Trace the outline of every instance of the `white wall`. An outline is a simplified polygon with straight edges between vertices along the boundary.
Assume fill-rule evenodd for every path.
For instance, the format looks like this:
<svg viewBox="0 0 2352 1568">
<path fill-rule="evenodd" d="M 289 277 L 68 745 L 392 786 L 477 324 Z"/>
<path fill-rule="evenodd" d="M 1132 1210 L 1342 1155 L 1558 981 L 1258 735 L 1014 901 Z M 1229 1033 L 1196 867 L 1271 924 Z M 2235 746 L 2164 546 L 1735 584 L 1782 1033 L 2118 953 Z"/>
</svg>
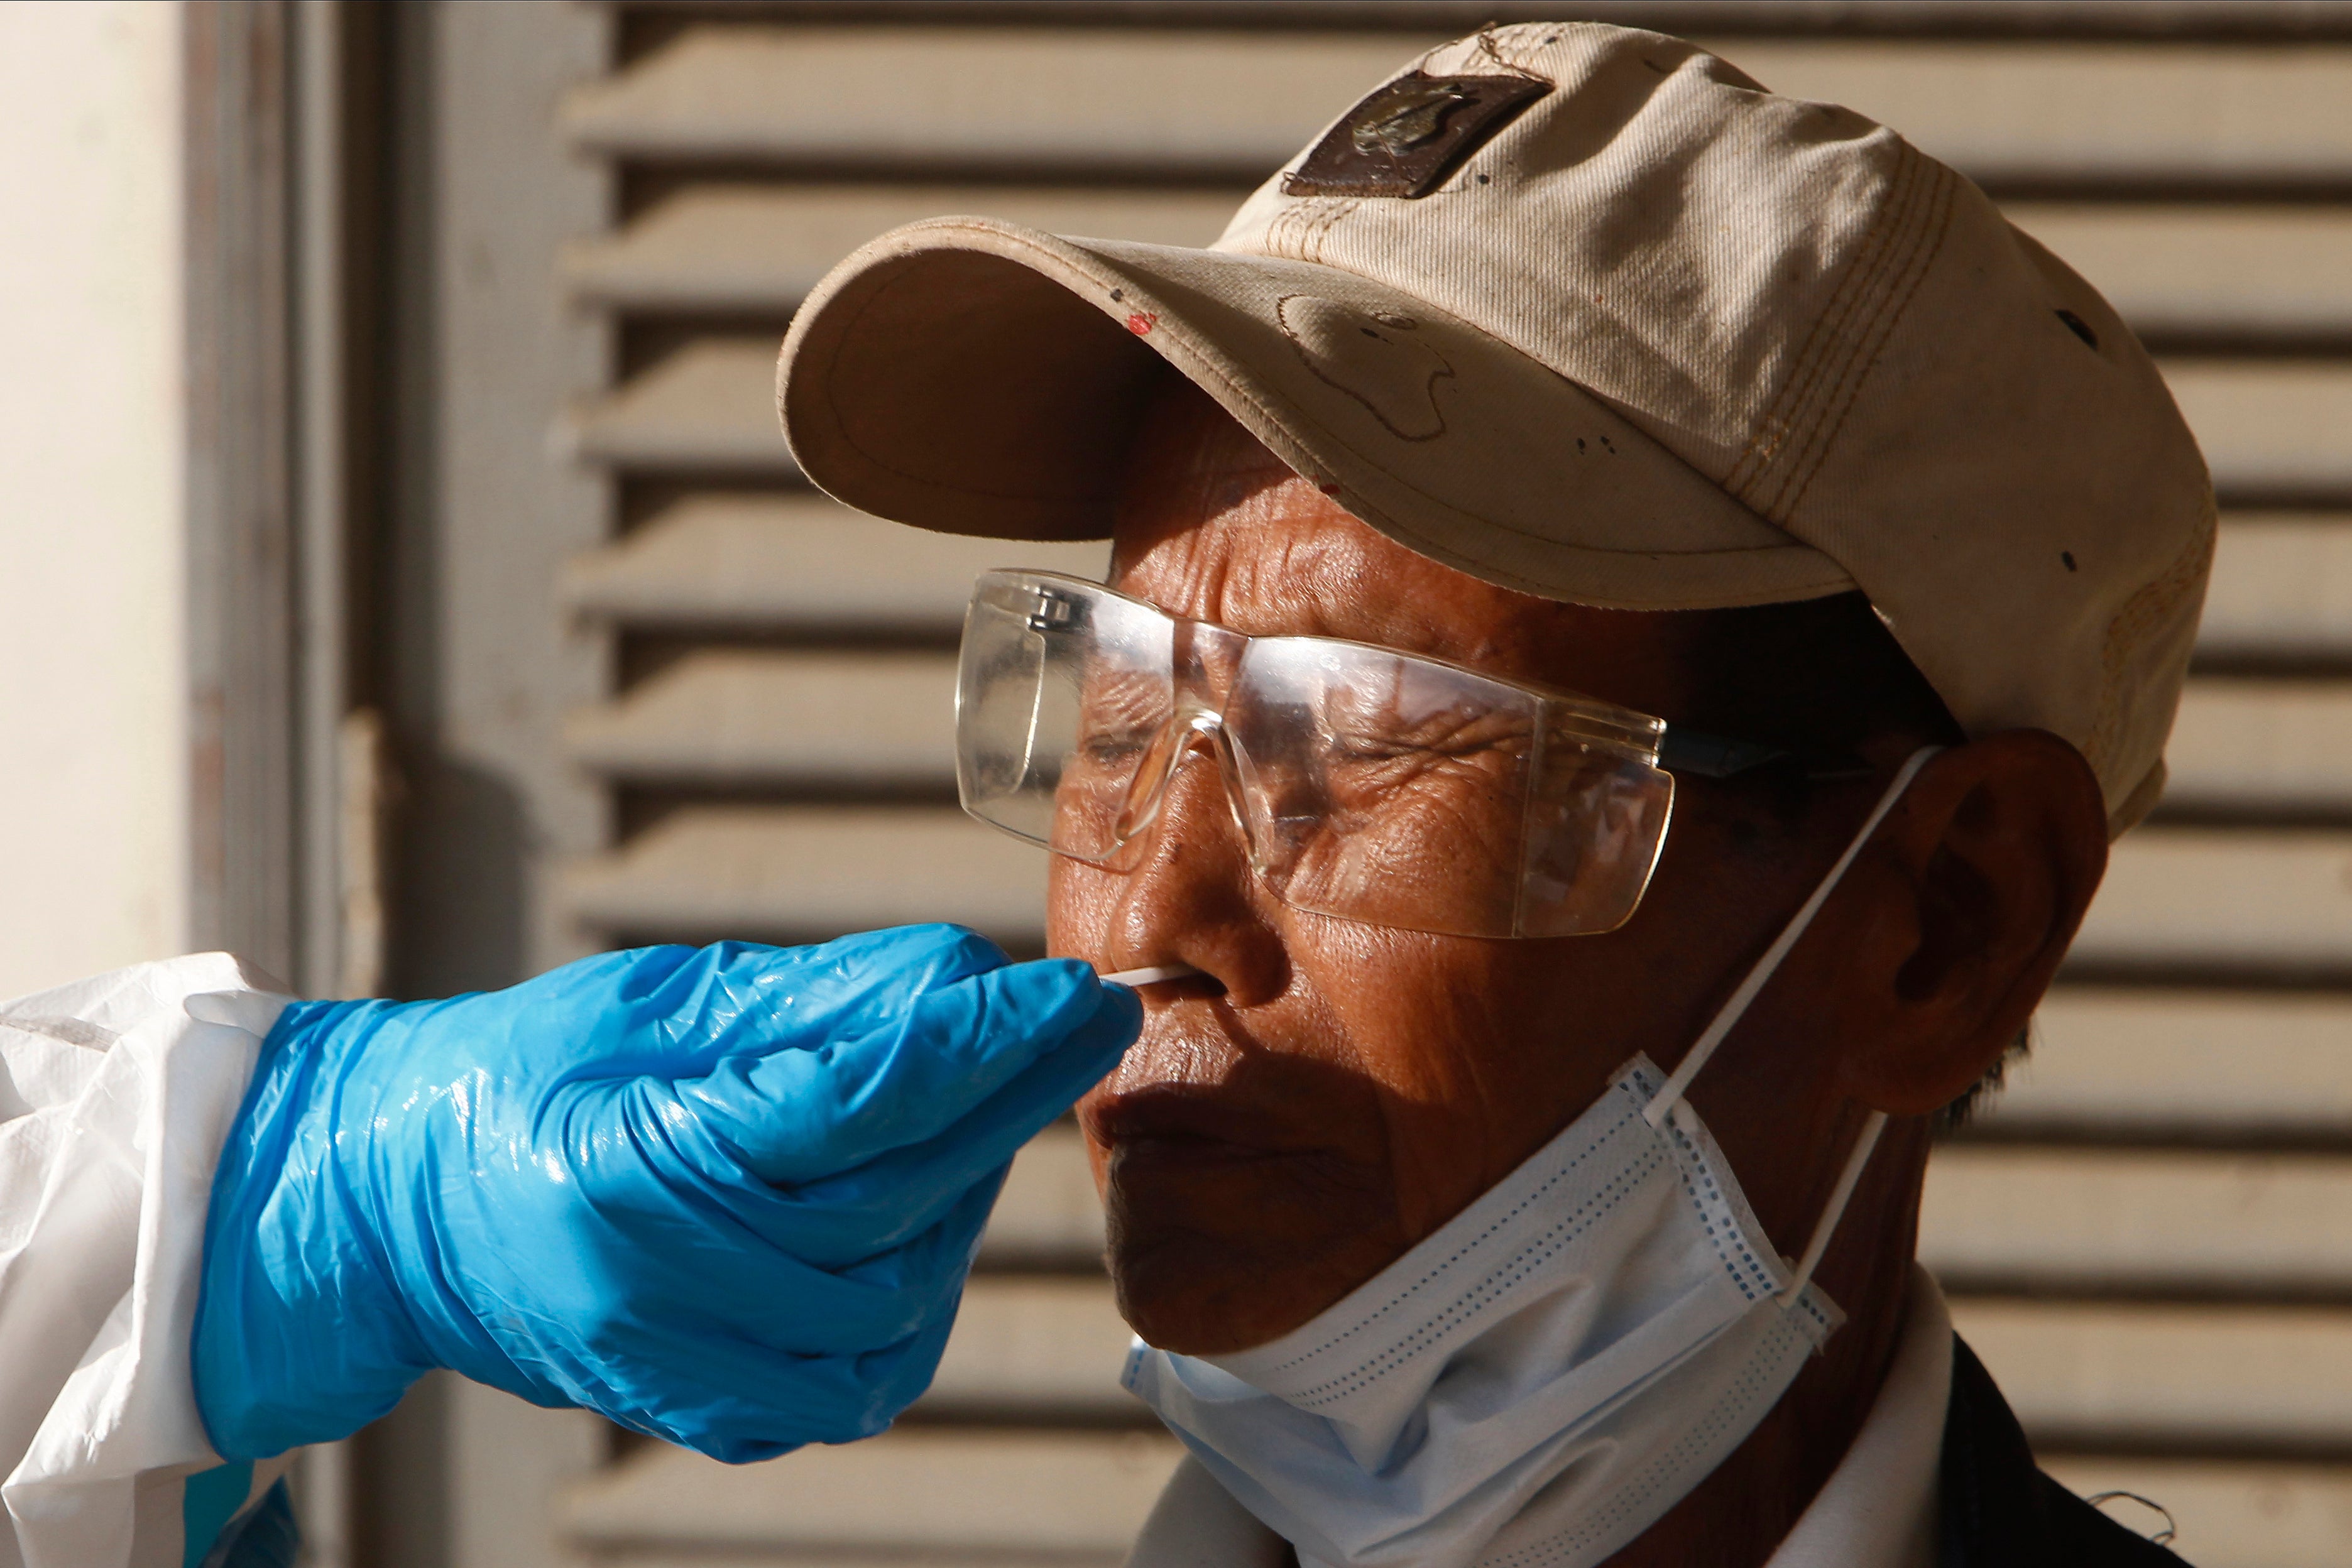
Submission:
<svg viewBox="0 0 2352 1568">
<path fill-rule="evenodd" d="M 177 951 L 184 927 L 185 805 L 183 629 L 179 6 L 175 0 L 0 0 L 0 995 L 11 995 L 119 964 Z"/>
</svg>

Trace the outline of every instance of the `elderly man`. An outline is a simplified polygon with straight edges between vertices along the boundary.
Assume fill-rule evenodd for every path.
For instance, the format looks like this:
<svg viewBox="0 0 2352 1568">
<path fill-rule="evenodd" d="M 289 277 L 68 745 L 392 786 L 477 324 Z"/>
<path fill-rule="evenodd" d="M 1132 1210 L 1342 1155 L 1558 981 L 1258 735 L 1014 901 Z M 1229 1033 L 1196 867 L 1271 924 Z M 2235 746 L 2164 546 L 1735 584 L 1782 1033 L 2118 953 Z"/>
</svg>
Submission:
<svg viewBox="0 0 2352 1568">
<path fill-rule="evenodd" d="M 1929 1137 L 2000 1073 L 2098 885 L 2107 844 L 2153 803 L 2212 544 L 2212 501 L 2200 458 L 2147 358 L 2105 302 L 1952 172 L 1851 111 L 1780 98 L 1689 44 L 1595 24 L 1490 28 L 1425 57 L 1362 101 L 1251 200 L 1209 251 L 1051 236 L 982 219 L 936 219 L 875 241 L 819 288 L 784 345 L 779 406 L 810 477 L 866 510 L 950 532 L 1115 540 L 1108 586 L 1017 570 L 983 577 L 967 625 L 958 727 L 964 800 L 979 817 L 1052 847 L 1051 945 L 1107 969 L 1155 968 L 1142 1042 L 1081 1109 L 1111 1218 L 1110 1268 L 1139 1343 L 1126 1378 L 1190 1448 L 1132 1561 L 1158 1565 L 2074 1564 L 2172 1562 L 2047 1479 L 1912 1252 Z"/>
</svg>

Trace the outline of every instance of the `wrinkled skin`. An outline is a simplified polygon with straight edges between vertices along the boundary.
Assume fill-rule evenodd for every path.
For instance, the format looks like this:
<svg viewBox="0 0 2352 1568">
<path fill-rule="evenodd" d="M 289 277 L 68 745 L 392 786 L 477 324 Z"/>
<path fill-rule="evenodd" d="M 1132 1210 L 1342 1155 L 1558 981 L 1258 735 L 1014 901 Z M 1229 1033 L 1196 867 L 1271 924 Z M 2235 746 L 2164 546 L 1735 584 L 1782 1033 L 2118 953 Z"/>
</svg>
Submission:
<svg viewBox="0 0 2352 1568">
<path fill-rule="evenodd" d="M 1591 1104 L 1618 1067 L 1639 1051 L 1668 1068 L 1833 862 L 1915 741 L 1891 735 L 1871 747 L 1874 778 L 1820 785 L 1793 813 L 1745 785 L 1684 779 L 1658 873 L 1634 918 L 1612 934 L 1550 940 L 1484 941 L 1402 931 L 1300 913 L 1256 884 L 1210 757 L 1196 749 L 1175 780 L 1142 863 L 1124 874 L 1055 858 L 1049 900 L 1050 949 L 1113 969 L 1183 962 L 1208 977 L 1150 987 L 1143 1039 L 1080 1111 L 1110 1218 L 1110 1262 L 1123 1313 L 1146 1340 L 1176 1352 L 1213 1354 L 1265 1343 L 1306 1322 L 1459 1211 Z M 1893 1117 L 1819 1275 L 1851 1321 L 1734 1457 L 1615 1563 L 1755 1564 L 1766 1559 L 1847 1447 L 1885 1374 L 1901 1322 L 1931 1114 L 1998 1061 L 2042 995 L 2105 867 L 2105 815 L 2095 780 L 2077 751 L 2043 732 L 2013 730 L 1944 752 L 1924 770 L 1692 1093 L 1769 1234 L 1787 1253 L 1801 1249 L 1869 1108 Z M 1255 633 L 1302 632 L 1380 643 L 1602 697 L 1675 722 L 1769 740 L 1737 714 L 1706 712 L 1693 672 L 1704 612 L 1613 612 L 1556 603 L 1485 583 L 1402 549 L 1350 517 L 1196 394 L 1159 407 L 1137 445 L 1117 529 L 1112 584 L 1175 613 Z"/>
</svg>

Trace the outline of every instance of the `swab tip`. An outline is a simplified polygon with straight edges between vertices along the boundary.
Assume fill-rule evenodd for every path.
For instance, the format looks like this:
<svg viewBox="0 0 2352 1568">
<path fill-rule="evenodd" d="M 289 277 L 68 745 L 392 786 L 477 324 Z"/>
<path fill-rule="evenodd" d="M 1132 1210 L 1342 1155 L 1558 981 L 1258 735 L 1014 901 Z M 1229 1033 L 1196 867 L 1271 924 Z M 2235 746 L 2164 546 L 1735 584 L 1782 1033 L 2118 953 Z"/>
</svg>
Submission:
<svg viewBox="0 0 2352 1568">
<path fill-rule="evenodd" d="M 1117 984 L 1136 988 L 1200 976 L 1203 972 L 1190 965 L 1177 963 L 1167 965 L 1139 967 L 1099 975 L 1099 979 L 1105 984 Z"/>
</svg>

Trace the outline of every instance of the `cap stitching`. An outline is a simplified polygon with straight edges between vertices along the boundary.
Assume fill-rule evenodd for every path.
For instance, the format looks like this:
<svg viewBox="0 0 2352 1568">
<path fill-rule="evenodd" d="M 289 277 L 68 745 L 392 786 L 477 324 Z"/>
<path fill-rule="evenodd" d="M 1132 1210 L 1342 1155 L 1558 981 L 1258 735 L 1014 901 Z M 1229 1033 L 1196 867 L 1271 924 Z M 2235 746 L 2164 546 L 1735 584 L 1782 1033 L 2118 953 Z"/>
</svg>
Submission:
<svg viewBox="0 0 2352 1568">
<path fill-rule="evenodd" d="M 1480 33 L 1487 54 L 1508 71 L 1557 83 L 1556 78 L 1545 76 L 1531 63 L 1545 46 L 1536 36 L 1549 29 L 1574 26 L 1578 24 L 1525 22 L 1504 26 L 1490 25 Z M 1511 57 L 1506 57 L 1496 40 L 1507 41 Z"/>
<path fill-rule="evenodd" d="M 1298 259 L 1316 265 L 1325 265 L 1324 253 L 1327 241 L 1335 225 L 1360 204 L 1360 198 L 1346 198 L 1330 204 L 1299 236 L 1300 253 Z"/>
<path fill-rule="evenodd" d="M 1318 199 L 1314 207 L 1300 210 L 1285 236 L 1286 246 L 1291 258 L 1307 262 L 1318 226 L 1325 217 L 1334 198 Z"/>
<path fill-rule="evenodd" d="M 1363 204 L 1364 198 L 1349 198 L 1335 206 L 1326 222 L 1318 226 L 1314 236 L 1317 263 L 1322 264 L 1324 256 L 1338 225 L 1354 215 Z"/>
<path fill-rule="evenodd" d="M 1781 504 L 1812 444 L 1859 340 L 1867 335 L 1874 305 L 1884 298 L 1884 281 L 1904 254 L 1903 240 L 1916 220 L 1921 159 L 1900 155 L 1890 189 L 1830 303 L 1818 317 L 1800 355 L 1800 362 L 1759 427 L 1754 446 L 1759 463 L 1735 493 L 1764 515 L 1778 522 L 1786 515 Z"/>
<path fill-rule="evenodd" d="M 1258 247 L 1269 254 L 1278 254 L 1282 231 L 1293 223 L 1305 202 L 1312 198 L 1286 198 L 1284 204 L 1276 207 L 1266 221 L 1258 239 Z"/>
<path fill-rule="evenodd" d="M 1259 241 L 1260 246 L 1270 254 L 1282 255 L 1286 243 L 1284 237 L 1286 231 L 1298 222 L 1306 202 L 1312 198 L 1291 198 L 1276 210 L 1266 224 Z"/>
<path fill-rule="evenodd" d="M 1322 242 L 1331 227 L 1362 204 L 1360 198 L 1296 197 L 1270 221 L 1259 244 L 1259 254 L 1322 266 Z"/>
<path fill-rule="evenodd" d="M 1786 381 L 1759 421 L 1741 456 L 1726 479 L 1726 488 L 1753 507 L 1757 503 L 1748 492 L 1761 485 L 1764 476 L 1796 428 L 1795 413 L 1811 387 L 1839 326 L 1873 270 L 1873 260 L 1883 245 L 1912 172 L 1907 163 L 1899 163 L 1895 183 L 1869 225 L 1853 257 L 1800 347 Z"/>
<path fill-rule="evenodd" d="M 1805 384 L 1803 413 L 1790 416 L 1790 436 L 1775 454 L 1776 469 L 1759 479 L 1759 493 L 1769 496 L 1769 515 L 1784 519 L 1793 507 L 1792 492 L 1801 493 L 1824 453 L 1824 430 L 1852 404 L 1839 394 L 1847 388 L 1855 367 L 1882 339 L 1873 339 L 1905 268 L 1917 253 L 1910 243 L 1922 231 L 1927 182 L 1920 179 L 1922 160 L 1915 154 L 1898 159 L 1901 176 L 1877 245 L 1865 264 L 1855 267 L 1858 285 L 1823 341 L 1823 350 Z"/>
<path fill-rule="evenodd" d="M 1806 334 L 1786 382 L 1777 393 L 1727 482 L 1736 495 L 1757 484 L 1786 442 L 1793 428 L 1790 409 L 1813 379 L 1830 340 L 1870 272 L 1873 260 L 1895 214 L 1899 197 L 1911 174 L 1907 165 L 1898 164 L 1895 182 L 1870 223 L 1831 297 Z"/>
<path fill-rule="evenodd" d="M 1928 221 L 1921 227 L 1924 243 L 1915 247 L 1907 259 L 1907 273 L 1899 285 L 1901 290 L 1873 320 L 1869 338 L 1852 357 L 1839 390 L 1842 393 L 1834 423 L 1821 432 L 1810 449 L 1810 457 L 1780 515 L 1793 517 L 1826 462 L 1827 457 L 1859 402 L 1858 394 L 1885 346 L 1925 280 L 1948 231 L 1948 222 L 1958 177 L 1939 165 L 1930 165 L 1931 195 L 1937 198 L 1927 204 Z"/>
</svg>

